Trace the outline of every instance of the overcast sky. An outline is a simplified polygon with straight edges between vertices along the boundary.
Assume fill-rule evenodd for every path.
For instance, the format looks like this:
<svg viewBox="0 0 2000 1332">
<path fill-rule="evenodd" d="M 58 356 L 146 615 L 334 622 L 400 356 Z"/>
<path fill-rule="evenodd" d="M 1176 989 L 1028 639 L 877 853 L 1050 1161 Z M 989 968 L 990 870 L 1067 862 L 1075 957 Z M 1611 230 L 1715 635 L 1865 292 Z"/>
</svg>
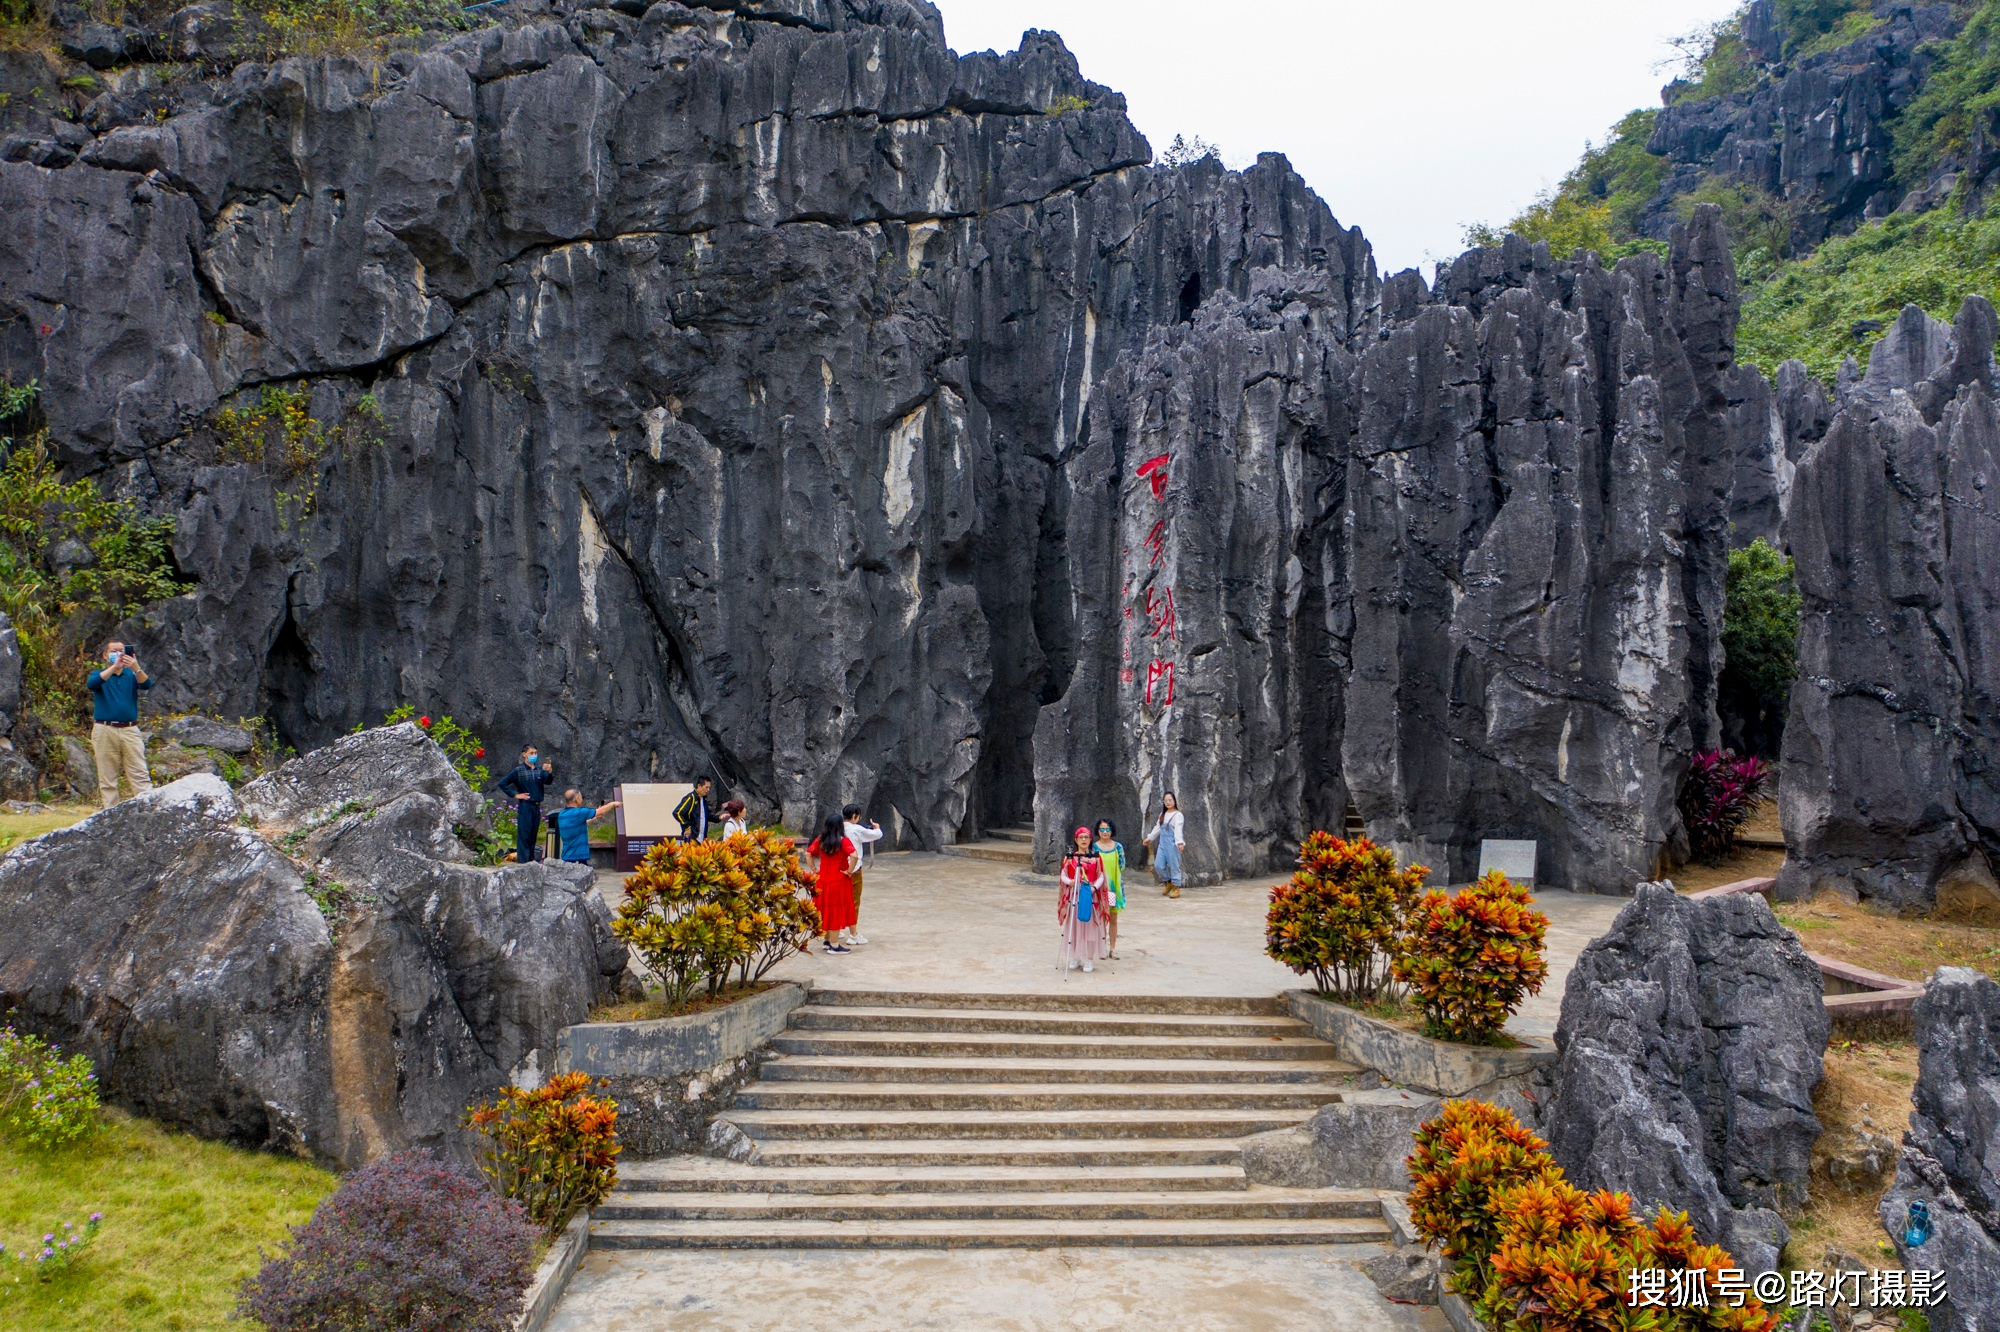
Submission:
<svg viewBox="0 0 2000 1332">
<path fill-rule="evenodd" d="M 1178 132 L 1215 142 L 1232 166 L 1247 165 L 1259 151 L 1282 151 L 1345 225 L 1364 228 L 1383 274 L 1458 254 L 1465 224 L 1506 221 L 1572 167 L 1582 150 L 1632 108 L 1657 106 L 1669 38 L 1733 13 L 1740 0 L 1116 0 L 938 0 L 950 44 L 959 52 L 1015 49 L 1025 28 L 1059 31 L 1088 78 L 1126 93 L 1132 118 L 1159 154 Z"/>
</svg>

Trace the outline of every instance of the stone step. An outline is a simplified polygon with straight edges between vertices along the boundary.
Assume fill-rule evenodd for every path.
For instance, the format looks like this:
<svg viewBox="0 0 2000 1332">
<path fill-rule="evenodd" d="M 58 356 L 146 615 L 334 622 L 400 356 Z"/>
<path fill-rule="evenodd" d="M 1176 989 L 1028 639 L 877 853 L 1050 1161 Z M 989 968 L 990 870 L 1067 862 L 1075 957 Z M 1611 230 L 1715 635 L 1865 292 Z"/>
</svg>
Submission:
<svg viewBox="0 0 2000 1332">
<path fill-rule="evenodd" d="M 1282 1017 L 1291 1015 L 1284 999 L 1275 997 L 1122 995 L 1095 993 L 1022 994 L 1018 993 L 939 993 L 828 988 L 814 987 L 809 1000 L 814 1007 L 913 1008 L 965 1011 L 994 1009 L 1018 1012 L 1068 1012 L 1251 1016 Z"/>
<path fill-rule="evenodd" d="M 1035 838 L 1035 829 L 1031 826 L 1013 826 L 1011 827 L 989 829 L 987 840 L 1032 845 Z"/>
<path fill-rule="evenodd" d="M 936 1083 L 1126 1083 L 1171 1086 L 1190 1083 L 1274 1085 L 1324 1082 L 1338 1078 L 1342 1090 L 1372 1088 L 1380 1080 L 1373 1074 L 1339 1060 L 1311 1061 L 1184 1059 L 1133 1059 L 854 1057 L 823 1055 L 788 1055 L 766 1061 L 758 1072 L 764 1082 Z"/>
<path fill-rule="evenodd" d="M 905 1111 L 976 1111 L 982 1113 L 1049 1110 L 1104 1111 L 1119 1115 L 1129 1111 L 1313 1109 L 1342 1100 L 1343 1087 L 1324 1083 L 1261 1084 L 1029 1083 L 901 1083 L 762 1081 L 744 1085 L 735 1095 L 729 1115 L 748 1110 Z"/>
<path fill-rule="evenodd" d="M 1060 1013 L 1024 1010 L 835 1006 L 808 1003 L 792 1011 L 788 1031 L 987 1033 L 1088 1036 L 1144 1036 L 1189 1039 L 1214 1038 L 1230 1039 L 1309 1036 L 1312 1028 L 1292 1017 L 1218 1014 L 1164 1014 L 1097 1012 Z"/>
<path fill-rule="evenodd" d="M 871 1169 L 918 1167 L 946 1167 L 982 1169 L 1115 1167 L 1138 1168 L 1217 1166 L 1240 1168 L 1240 1150 L 1234 1140 L 1211 1138 L 1094 1139 L 1027 1137 L 1022 1138 L 768 1139 L 756 1142 L 756 1164 L 761 1167 L 841 1167 Z"/>
<path fill-rule="evenodd" d="M 1012 841 L 994 840 L 983 840 L 938 848 L 943 855 L 1007 864 L 1023 868 L 1033 868 L 1032 846 Z"/>
<path fill-rule="evenodd" d="M 1301 1244 L 1308 1245 L 1387 1243 L 1390 1231 L 1381 1219 L 1353 1218 L 1287 1219 L 1220 1218 L 1155 1220 L 917 1220 L 858 1223 L 831 1221 L 603 1221 L 590 1224 L 590 1245 L 593 1250 L 667 1248 L 740 1249 L 767 1248 L 938 1249 L 1045 1247 L 1169 1247 Z"/>
<path fill-rule="evenodd" d="M 618 1185 L 621 1192 L 728 1193 L 779 1195 L 1035 1193 L 1045 1191 L 1142 1193 L 1240 1191 L 1249 1187 L 1243 1171 L 1238 1165 L 948 1166 L 867 1167 L 754 1165 L 707 1157 L 678 1157 L 659 1161 L 620 1163 Z"/>
<path fill-rule="evenodd" d="M 1337 1048 L 1315 1037 L 1262 1037 L 1227 1039 L 1184 1039 L 1117 1035 L 1083 1036 L 1034 1033 L 978 1032 L 948 1034 L 789 1030 L 772 1039 L 771 1050 L 778 1055 L 884 1058 L 915 1057 L 934 1058 L 1035 1058 L 1124 1060 L 1182 1059 L 1339 1062 Z"/>
<path fill-rule="evenodd" d="M 1167 1111 L 1074 1109 L 1006 1110 L 969 1118 L 963 1110 L 730 1110 L 720 1117 L 760 1144 L 775 1140 L 853 1141 L 860 1140 L 1055 1138 L 1104 1140 L 1234 1138 L 1299 1125 L 1312 1115 L 1312 1108 L 1192 1109 Z"/>
<path fill-rule="evenodd" d="M 617 1191 L 591 1212 L 592 1221 L 828 1221 L 866 1224 L 883 1221 L 940 1220 L 961 1221 L 1102 1220 L 1255 1218 L 1260 1219 L 1381 1218 L 1381 1204 L 1374 1194 L 1315 1189 L 1288 1189 L 1255 1186 L 1234 1192 L 1064 1192 L 900 1193 L 888 1196 L 641 1191 Z"/>
</svg>

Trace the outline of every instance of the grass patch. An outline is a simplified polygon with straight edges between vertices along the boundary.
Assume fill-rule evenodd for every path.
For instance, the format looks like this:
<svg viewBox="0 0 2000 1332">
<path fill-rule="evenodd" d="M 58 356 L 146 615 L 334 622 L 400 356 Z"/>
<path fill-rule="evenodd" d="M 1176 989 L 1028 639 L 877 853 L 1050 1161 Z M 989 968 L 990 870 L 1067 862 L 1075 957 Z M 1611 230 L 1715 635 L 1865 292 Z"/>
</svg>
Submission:
<svg viewBox="0 0 2000 1332">
<path fill-rule="evenodd" d="M 1968 966 L 2000 979 L 2000 929 L 1919 918 L 1905 918 L 1847 902 L 1833 894 L 1825 894 L 1810 903 L 1781 903 L 1776 910 L 1779 921 L 1795 932 L 1810 951 L 1877 972 L 1921 983 L 1939 966 Z"/>
<path fill-rule="evenodd" d="M 714 995 L 700 994 L 691 997 L 678 1012 L 671 1012 L 663 999 L 650 997 L 642 1001 L 601 1004 L 590 1011 L 589 1020 L 593 1022 L 633 1022 L 688 1016 L 721 1008 L 759 994 L 781 983 L 777 981 L 760 981 L 746 985 L 731 986 Z"/>
<path fill-rule="evenodd" d="M 1901 1266 L 1881 1227 L 1876 1212 L 1881 1196 L 1893 1178 L 1893 1165 L 1878 1183 L 1857 1188 L 1836 1183 L 1827 1169 L 1830 1157 L 1848 1148 L 1855 1133 L 1863 1131 L 1899 1142 L 1907 1128 L 1918 1061 L 1917 1047 L 1907 1039 L 1861 1042 L 1835 1039 L 1825 1052 L 1825 1078 L 1814 1094 L 1814 1108 L 1824 1130 L 1812 1153 L 1811 1200 L 1802 1213 L 1787 1219 L 1795 1232 L 1783 1258 L 1787 1268 L 1825 1268 L 1822 1259 L 1828 1247 L 1836 1248 L 1872 1267 Z"/>
<path fill-rule="evenodd" d="M 106 1215 L 98 1241 L 72 1269 L 44 1283 L 31 1278 L 0 1289 L 0 1326 L 97 1332 L 212 1329 L 229 1326 L 239 1284 L 260 1265 L 259 1250 L 274 1251 L 337 1183 L 334 1174 L 301 1160 L 206 1142 L 108 1108 L 102 1128 L 72 1147 L 46 1152 L 0 1139 L 0 1237 L 11 1245 L 36 1238 L 64 1219 L 80 1226 L 92 1210 Z"/>
<path fill-rule="evenodd" d="M 0 812 L 0 851 L 5 851 L 20 843 L 53 831 L 68 827 L 98 811 L 97 804 L 70 803 L 50 806 L 46 813 L 20 814 Z"/>
</svg>

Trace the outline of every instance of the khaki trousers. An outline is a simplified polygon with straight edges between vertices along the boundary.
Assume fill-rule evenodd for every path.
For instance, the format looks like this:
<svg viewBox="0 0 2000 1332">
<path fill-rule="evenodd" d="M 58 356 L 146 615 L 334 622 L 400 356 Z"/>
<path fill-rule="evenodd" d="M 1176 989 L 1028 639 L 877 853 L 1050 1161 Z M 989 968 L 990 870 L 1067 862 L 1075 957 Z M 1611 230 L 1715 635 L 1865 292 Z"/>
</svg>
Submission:
<svg viewBox="0 0 2000 1332">
<path fill-rule="evenodd" d="M 92 738 L 102 805 L 108 809 L 119 801 L 118 781 L 122 771 L 135 796 L 151 790 L 152 784 L 146 764 L 143 733 L 136 727 L 120 727 L 97 723 L 93 725 Z"/>
</svg>

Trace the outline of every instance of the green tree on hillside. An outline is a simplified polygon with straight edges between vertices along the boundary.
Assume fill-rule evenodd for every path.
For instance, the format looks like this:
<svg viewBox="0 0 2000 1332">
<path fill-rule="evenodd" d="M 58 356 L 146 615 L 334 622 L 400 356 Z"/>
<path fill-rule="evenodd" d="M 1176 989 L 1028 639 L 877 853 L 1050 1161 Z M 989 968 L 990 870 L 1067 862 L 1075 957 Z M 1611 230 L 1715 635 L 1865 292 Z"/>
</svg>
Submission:
<svg viewBox="0 0 2000 1332">
<path fill-rule="evenodd" d="M 1760 539 L 1729 554 L 1723 634 L 1726 663 L 1719 682 L 1719 704 L 1730 745 L 1741 752 L 1777 758 L 1790 688 L 1797 675 L 1796 652 L 1801 600 L 1794 584 L 1794 562 Z"/>
</svg>

